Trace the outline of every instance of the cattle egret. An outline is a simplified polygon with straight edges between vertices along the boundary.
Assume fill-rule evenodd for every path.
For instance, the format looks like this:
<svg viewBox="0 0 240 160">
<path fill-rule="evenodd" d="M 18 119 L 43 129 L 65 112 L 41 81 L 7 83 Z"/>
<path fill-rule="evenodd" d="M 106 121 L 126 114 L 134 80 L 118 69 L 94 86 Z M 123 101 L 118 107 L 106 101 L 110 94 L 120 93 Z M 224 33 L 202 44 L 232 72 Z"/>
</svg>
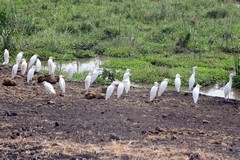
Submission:
<svg viewBox="0 0 240 160">
<path fill-rule="evenodd" d="M 225 85 L 224 90 L 224 95 L 225 99 L 229 99 L 229 95 L 232 87 L 232 78 L 234 75 L 232 72 L 229 76 L 229 82 Z"/>
<path fill-rule="evenodd" d="M 3 65 L 8 65 L 9 61 L 9 52 L 6 48 L 4 51 L 4 60 Z"/>
<path fill-rule="evenodd" d="M 94 68 L 91 79 L 91 84 L 96 80 L 100 73 L 99 68 Z"/>
<path fill-rule="evenodd" d="M 112 94 L 115 88 L 115 82 L 112 82 L 110 86 L 107 87 L 106 95 L 105 99 L 108 100 Z"/>
<path fill-rule="evenodd" d="M 16 63 L 19 64 L 20 64 L 20 63 L 22 59 L 22 55 L 23 57 L 24 51 L 23 53 L 22 51 L 18 53 L 16 57 Z"/>
<path fill-rule="evenodd" d="M 70 63 L 68 69 L 68 76 L 69 80 L 73 80 L 72 79 L 74 72 L 74 67 L 72 63 Z"/>
<path fill-rule="evenodd" d="M 12 75 L 11 76 L 13 80 L 15 76 L 16 76 L 18 68 L 18 63 L 16 63 L 12 68 Z"/>
<path fill-rule="evenodd" d="M 169 80 L 168 79 L 164 79 L 159 86 L 158 95 L 158 97 L 162 95 L 165 90 L 166 90 L 168 83 Z"/>
<path fill-rule="evenodd" d="M 176 77 L 174 83 L 175 81 L 175 87 L 178 93 L 179 92 L 180 92 L 181 81 L 180 77 L 182 77 L 178 74 L 176 74 Z"/>
<path fill-rule="evenodd" d="M 190 91 L 193 87 L 195 82 L 195 71 L 197 68 L 195 65 L 193 68 L 193 72 L 189 79 L 189 89 Z"/>
<path fill-rule="evenodd" d="M 45 81 L 44 80 L 43 84 L 45 88 L 49 93 L 56 94 L 56 93 L 52 85 L 52 84 L 49 83 Z"/>
<path fill-rule="evenodd" d="M 40 72 L 41 68 L 41 62 L 37 57 L 36 64 L 36 72 Z"/>
<path fill-rule="evenodd" d="M 37 54 L 34 54 L 30 59 L 28 67 L 29 68 L 33 67 L 31 66 L 34 65 L 38 56 Z"/>
<path fill-rule="evenodd" d="M 32 66 L 30 70 L 28 71 L 27 76 L 27 83 L 30 83 L 31 82 L 34 75 L 35 69 L 37 67 L 33 66 Z"/>
<path fill-rule="evenodd" d="M 89 90 L 91 82 L 92 72 L 88 72 L 90 73 L 86 76 L 85 81 L 85 89 L 88 90 Z"/>
<path fill-rule="evenodd" d="M 62 75 L 60 75 L 59 78 L 59 83 L 60 89 L 61 89 L 64 94 L 65 92 L 65 80 L 64 80 Z"/>
<path fill-rule="evenodd" d="M 22 59 L 21 68 L 21 75 L 25 75 L 27 68 L 27 63 L 25 59 Z"/>
<path fill-rule="evenodd" d="M 125 73 L 124 72 L 123 80 L 128 79 L 129 79 L 130 74 L 131 76 L 130 71 L 132 70 L 128 69 L 127 69 Z"/>
<path fill-rule="evenodd" d="M 127 79 L 123 80 L 123 81 L 126 94 L 129 92 L 131 83 L 130 84 L 130 79 Z"/>
<path fill-rule="evenodd" d="M 124 82 L 120 82 L 117 88 L 117 98 L 121 98 L 119 97 L 123 94 L 124 88 Z"/>
<path fill-rule="evenodd" d="M 53 57 L 49 57 L 48 64 L 49 73 L 50 75 L 54 74 L 56 67 L 55 63 L 53 61 Z"/>
<path fill-rule="evenodd" d="M 197 84 L 195 88 L 193 90 L 192 95 L 194 103 L 198 103 L 197 102 L 199 95 L 200 88 L 201 86 Z"/>
<path fill-rule="evenodd" d="M 151 101 L 156 97 L 159 83 L 158 82 L 154 82 L 154 86 L 151 88 L 150 93 L 150 101 Z"/>
</svg>

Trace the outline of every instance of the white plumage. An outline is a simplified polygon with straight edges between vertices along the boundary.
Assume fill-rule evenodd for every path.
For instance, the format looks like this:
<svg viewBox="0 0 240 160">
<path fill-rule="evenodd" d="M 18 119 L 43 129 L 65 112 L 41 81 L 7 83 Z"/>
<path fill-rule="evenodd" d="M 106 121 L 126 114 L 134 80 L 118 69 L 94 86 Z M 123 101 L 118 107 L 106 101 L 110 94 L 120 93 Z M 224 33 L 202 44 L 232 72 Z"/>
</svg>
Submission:
<svg viewBox="0 0 240 160">
<path fill-rule="evenodd" d="M 25 59 L 22 59 L 21 68 L 21 75 L 25 75 L 27 68 L 27 63 Z"/>
<path fill-rule="evenodd" d="M 127 79 L 123 80 L 123 81 L 126 94 L 129 92 L 131 84 L 130 79 Z"/>
<path fill-rule="evenodd" d="M 37 67 L 33 66 L 32 66 L 30 70 L 28 71 L 27 76 L 27 83 L 30 83 L 31 82 L 34 75 L 35 69 Z"/>
<path fill-rule="evenodd" d="M 169 79 L 168 81 L 168 79 L 164 79 L 159 86 L 158 95 L 159 96 L 161 96 L 166 89 L 167 87 Z"/>
<path fill-rule="evenodd" d="M 53 61 L 53 57 L 49 57 L 48 64 L 49 74 L 52 75 L 54 74 L 56 67 L 55 63 Z"/>
<path fill-rule="evenodd" d="M 6 48 L 4 51 L 4 60 L 3 65 L 8 65 L 9 61 L 9 52 Z"/>
<path fill-rule="evenodd" d="M 21 61 L 23 56 L 24 52 L 23 53 L 22 51 L 18 53 L 16 57 L 16 63 L 19 64 L 20 64 Z"/>
<path fill-rule="evenodd" d="M 91 79 L 91 84 L 96 80 L 100 73 L 98 68 L 94 68 L 93 73 Z"/>
<path fill-rule="evenodd" d="M 49 83 L 45 81 L 44 80 L 43 84 L 45 88 L 49 93 L 56 94 L 56 93 L 52 85 L 52 84 Z"/>
<path fill-rule="evenodd" d="M 73 80 L 72 79 L 74 72 L 74 67 L 72 63 L 70 63 L 68 67 L 68 76 L 69 80 Z"/>
<path fill-rule="evenodd" d="M 194 103 L 197 103 L 198 97 L 199 97 L 200 85 L 197 84 L 195 88 L 193 90 L 192 95 Z"/>
<path fill-rule="evenodd" d="M 232 72 L 229 76 L 229 82 L 225 85 L 224 90 L 224 95 L 225 99 L 229 99 L 229 95 L 232 87 L 232 78 L 234 75 Z"/>
<path fill-rule="evenodd" d="M 65 80 L 64 80 L 62 75 L 60 75 L 59 78 L 59 83 L 60 89 L 61 89 L 64 94 L 65 92 Z"/>
<path fill-rule="evenodd" d="M 14 66 L 12 68 L 12 73 L 11 76 L 13 80 L 15 76 L 16 76 L 18 68 L 18 63 L 14 64 Z"/>
<path fill-rule="evenodd" d="M 105 99 L 108 100 L 111 96 L 115 88 L 115 82 L 111 82 L 113 83 L 111 85 L 107 87 L 106 95 Z"/>
<path fill-rule="evenodd" d="M 181 77 L 179 74 L 176 74 L 176 77 L 174 83 L 175 83 L 175 87 L 177 92 L 180 92 L 181 82 L 180 76 Z"/>
<path fill-rule="evenodd" d="M 91 80 L 92 72 L 88 72 L 90 73 L 86 76 L 85 81 L 85 89 L 88 90 L 89 90 L 91 82 Z"/>
<path fill-rule="evenodd" d="M 40 72 L 41 68 L 41 62 L 37 57 L 36 64 L 36 72 Z"/>
<path fill-rule="evenodd" d="M 123 94 L 124 88 L 124 83 L 122 82 L 120 82 L 117 88 L 117 98 L 121 98 L 119 97 Z"/>
<path fill-rule="evenodd" d="M 129 79 L 131 74 L 130 73 L 131 70 L 129 69 L 128 68 L 124 74 L 123 79 L 123 80 L 128 79 Z"/>
<path fill-rule="evenodd" d="M 193 72 L 189 79 L 189 89 L 190 91 L 193 87 L 195 82 L 195 71 L 197 68 L 195 65 L 193 68 Z"/>
<path fill-rule="evenodd" d="M 150 93 L 150 101 L 151 101 L 156 97 L 159 83 L 158 82 L 154 82 L 154 86 L 151 88 Z"/>
<path fill-rule="evenodd" d="M 33 67 L 31 66 L 35 64 L 36 60 L 38 55 L 36 54 L 34 54 L 30 59 L 28 67 L 29 68 Z"/>
</svg>

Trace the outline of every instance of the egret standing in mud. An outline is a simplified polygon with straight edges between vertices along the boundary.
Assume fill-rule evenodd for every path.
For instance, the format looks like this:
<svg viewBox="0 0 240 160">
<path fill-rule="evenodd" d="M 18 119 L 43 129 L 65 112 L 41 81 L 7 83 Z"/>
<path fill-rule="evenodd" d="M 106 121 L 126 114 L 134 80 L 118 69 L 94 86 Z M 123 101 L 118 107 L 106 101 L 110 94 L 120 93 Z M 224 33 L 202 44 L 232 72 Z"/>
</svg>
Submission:
<svg viewBox="0 0 240 160">
<path fill-rule="evenodd" d="M 52 75 L 54 74 L 56 67 L 55 63 L 53 61 L 53 57 L 49 57 L 48 64 L 49 74 Z"/>
<path fill-rule="evenodd" d="M 190 91 L 193 87 L 195 82 L 195 71 L 197 68 L 195 65 L 193 68 L 193 72 L 189 79 L 189 89 Z"/>
<path fill-rule="evenodd" d="M 9 52 L 6 48 L 4 51 L 4 60 L 3 65 L 8 65 L 9 61 Z"/>
<path fill-rule="evenodd" d="M 30 70 L 28 71 L 27 76 L 27 83 L 30 83 L 31 82 L 34 75 L 35 69 L 37 67 L 33 66 L 32 66 Z"/>
<path fill-rule="evenodd" d="M 94 68 L 91 78 L 91 84 L 96 80 L 100 73 L 99 68 Z"/>
<path fill-rule="evenodd" d="M 175 83 L 175 87 L 177 92 L 180 92 L 181 82 L 181 78 L 180 80 L 181 76 L 178 74 L 176 74 L 176 77 L 174 83 Z"/>
<path fill-rule="evenodd" d="M 27 63 L 25 59 L 22 59 L 21 68 L 21 75 L 23 75 L 24 76 L 26 72 L 27 68 Z"/>
<path fill-rule="evenodd" d="M 123 93 L 124 89 L 124 81 L 127 81 L 125 80 L 124 80 L 118 84 L 117 91 L 117 98 L 120 98 Z"/>
<path fill-rule="evenodd" d="M 130 89 L 131 83 L 129 78 L 124 80 L 123 79 L 124 87 L 126 93 L 127 95 Z"/>
<path fill-rule="evenodd" d="M 62 75 L 59 75 L 59 84 L 60 88 L 62 91 L 62 93 L 65 93 L 65 80 L 64 80 Z"/>
<path fill-rule="evenodd" d="M 11 76 L 13 80 L 14 78 L 15 77 L 17 73 L 18 67 L 19 64 L 18 63 L 14 64 L 14 66 L 12 68 L 12 73 Z"/>
<path fill-rule="evenodd" d="M 192 95 L 194 103 L 196 104 L 199 96 L 200 88 L 201 86 L 197 84 L 195 88 L 193 90 Z"/>
<path fill-rule="evenodd" d="M 72 63 L 71 62 L 68 66 L 68 79 L 71 80 L 72 80 L 72 79 L 74 72 L 74 67 Z"/>
<path fill-rule="evenodd" d="M 164 79 L 159 86 L 158 95 L 158 97 L 162 95 L 165 90 L 166 90 L 168 83 L 169 80 L 168 79 Z"/>
<path fill-rule="evenodd" d="M 19 64 L 20 64 L 21 61 L 23 56 L 24 52 L 23 53 L 22 51 L 18 53 L 16 57 L 16 63 Z"/>
<path fill-rule="evenodd" d="M 108 100 L 111 96 L 115 88 L 116 82 L 112 82 L 110 86 L 107 87 L 106 95 L 105 99 Z"/>
<path fill-rule="evenodd" d="M 39 73 L 41 69 L 41 62 L 37 57 L 36 64 L 36 72 L 38 72 Z"/>
<path fill-rule="evenodd" d="M 229 95 L 232 87 L 232 78 L 234 75 L 232 72 L 229 76 L 229 82 L 225 85 L 224 90 L 224 95 L 225 99 L 229 99 Z"/>
<path fill-rule="evenodd" d="M 45 81 L 43 81 L 43 84 L 45 88 L 49 93 L 56 94 L 56 93 L 52 85 L 52 84 L 49 83 Z"/>
<path fill-rule="evenodd" d="M 85 89 L 88 91 L 90 87 L 91 82 L 92 72 L 89 72 L 85 79 Z"/>
<path fill-rule="evenodd" d="M 156 97 L 159 83 L 158 82 L 154 82 L 154 86 L 151 88 L 150 93 L 150 101 L 154 101 L 152 100 Z"/>
<path fill-rule="evenodd" d="M 36 54 L 34 54 L 30 59 L 28 67 L 31 68 L 32 66 L 33 65 L 34 65 L 37 59 L 38 55 Z"/>
</svg>

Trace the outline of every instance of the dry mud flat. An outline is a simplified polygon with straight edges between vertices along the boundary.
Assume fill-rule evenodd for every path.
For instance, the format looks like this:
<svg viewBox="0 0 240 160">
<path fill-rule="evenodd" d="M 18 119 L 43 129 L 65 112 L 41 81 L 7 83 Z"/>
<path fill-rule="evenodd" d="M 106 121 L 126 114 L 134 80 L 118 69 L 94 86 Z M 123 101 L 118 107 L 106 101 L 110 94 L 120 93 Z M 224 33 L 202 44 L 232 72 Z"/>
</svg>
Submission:
<svg viewBox="0 0 240 160">
<path fill-rule="evenodd" d="M 234 100 L 226 101 L 222 98 L 210 97 L 201 94 L 197 105 L 194 105 L 190 93 L 183 93 L 178 94 L 174 91 L 167 91 L 160 97 L 153 102 L 149 103 L 148 98 L 149 89 L 143 88 L 131 88 L 130 94 L 123 97 L 117 100 L 115 94 L 110 100 L 106 101 L 103 99 L 86 99 L 84 93 L 83 84 L 78 82 L 68 82 L 65 96 L 59 96 L 60 90 L 58 84 L 53 85 L 59 95 L 48 95 L 42 84 L 38 84 L 35 79 L 31 85 L 26 84 L 23 77 L 17 76 L 15 79 L 18 85 L 9 87 L 1 85 L 0 90 L 0 159 L 120 159 L 124 160 L 131 159 L 188 159 L 192 160 L 197 159 L 239 159 L 240 155 L 240 101 Z M 5 67 L 0 67 L 0 84 L 2 84 L 4 78 L 9 77 L 11 70 Z M 96 85 L 91 88 L 91 91 L 96 93 L 101 92 L 102 86 Z"/>
</svg>

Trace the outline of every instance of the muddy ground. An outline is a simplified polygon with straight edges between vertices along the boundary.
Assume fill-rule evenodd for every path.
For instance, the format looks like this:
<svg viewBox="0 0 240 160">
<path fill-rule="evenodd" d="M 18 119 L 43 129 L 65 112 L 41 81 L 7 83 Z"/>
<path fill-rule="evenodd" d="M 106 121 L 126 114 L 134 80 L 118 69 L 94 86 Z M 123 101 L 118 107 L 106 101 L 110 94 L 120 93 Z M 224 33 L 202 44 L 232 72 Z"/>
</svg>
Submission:
<svg viewBox="0 0 240 160">
<path fill-rule="evenodd" d="M 26 84 L 24 78 L 18 75 L 15 79 L 17 86 L 2 86 L 3 78 L 10 77 L 11 69 L 0 66 L 0 159 L 114 159 L 187 159 L 239 159 L 240 155 L 240 101 L 234 100 L 226 101 L 222 98 L 210 97 L 201 94 L 197 105 L 193 105 L 191 94 L 182 92 L 178 94 L 174 91 L 167 91 L 153 102 L 148 102 L 148 98 L 149 88 L 131 88 L 129 95 L 116 99 L 116 94 L 112 96 L 110 100 L 106 101 L 103 99 L 86 99 L 84 93 L 84 84 L 79 82 L 66 82 L 67 87 L 65 96 L 59 96 L 60 90 L 58 84 L 54 85 L 57 95 L 51 95 L 46 92 L 42 84 L 38 84 L 35 79 L 32 84 Z M 91 87 L 90 91 L 97 93 L 101 92 L 103 86 L 95 85 Z"/>
</svg>

